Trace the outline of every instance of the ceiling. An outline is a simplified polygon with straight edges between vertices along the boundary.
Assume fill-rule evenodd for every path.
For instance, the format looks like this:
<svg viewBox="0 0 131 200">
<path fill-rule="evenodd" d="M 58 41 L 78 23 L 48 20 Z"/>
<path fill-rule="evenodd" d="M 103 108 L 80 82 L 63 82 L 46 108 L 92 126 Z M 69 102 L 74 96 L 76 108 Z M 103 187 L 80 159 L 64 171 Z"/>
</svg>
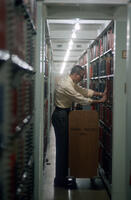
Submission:
<svg viewBox="0 0 131 200">
<path fill-rule="evenodd" d="M 95 0 L 90 1 L 86 0 L 79 0 L 74 1 L 68 0 L 60 0 L 62 1 L 54 0 L 45 0 L 44 2 L 46 6 L 47 16 L 47 21 L 49 29 L 49 37 L 51 41 L 53 55 L 54 71 L 56 74 L 60 74 L 66 54 L 69 47 L 69 43 L 72 37 L 72 33 L 74 29 L 76 23 L 79 21 L 80 29 L 76 31 L 76 38 L 72 39 L 73 40 L 73 44 L 69 51 L 69 55 L 66 59 L 65 65 L 64 67 L 63 74 L 69 73 L 72 66 L 78 62 L 78 60 L 84 51 L 86 51 L 91 42 L 96 38 L 115 16 L 118 10 L 125 6 L 128 0 L 110 0 L 109 2 L 105 0 L 99 0 L 95 1 Z"/>
</svg>

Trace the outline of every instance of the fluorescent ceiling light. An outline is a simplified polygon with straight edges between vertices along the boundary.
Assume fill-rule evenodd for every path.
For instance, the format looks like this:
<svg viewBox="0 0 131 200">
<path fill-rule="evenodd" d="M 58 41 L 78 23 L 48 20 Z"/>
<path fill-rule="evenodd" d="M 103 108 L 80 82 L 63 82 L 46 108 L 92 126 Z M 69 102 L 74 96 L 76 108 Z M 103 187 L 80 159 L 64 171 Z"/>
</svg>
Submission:
<svg viewBox="0 0 131 200">
<path fill-rule="evenodd" d="M 80 30 L 80 26 L 78 22 L 75 24 L 75 30 Z"/>
<path fill-rule="evenodd" d="M 76 23 L 76 19 L 48 19 L 48 21 L 47 19 L 48 23 L 53 24 L 51 23 L 56 24 L 75 24 Z M 83 19 L 85 20 L 81 19 L 77 19 L 77 22 L 78 20 L 80 24 L 103 24 L 106 22 L 104 21 L 110 22 L 110 20 L 89 20 Z"/>
<path fill-rule="evenodd" d="M 64 58 L 64 61 L 67 61 L 69 56 L 70 50 L 71 49 L 68 49 Z"/>
<path fill-rule="evenodd" d="M 69 45 L 69 50 L 72 48 L 73 42 L 74 41 L 70 40 Z"/>
<path fill-rule="evenodd" d="M 65 68 L 66 64 L 65 62 L 64 62 L 61 69 L 60 74 L 62 74 Z"/>
<path fill-rule="evenodd" d="M 76 37 L 76 33 L 74 31 L 72 34 L 72 38 L 75 39 Z"/>
</svg>

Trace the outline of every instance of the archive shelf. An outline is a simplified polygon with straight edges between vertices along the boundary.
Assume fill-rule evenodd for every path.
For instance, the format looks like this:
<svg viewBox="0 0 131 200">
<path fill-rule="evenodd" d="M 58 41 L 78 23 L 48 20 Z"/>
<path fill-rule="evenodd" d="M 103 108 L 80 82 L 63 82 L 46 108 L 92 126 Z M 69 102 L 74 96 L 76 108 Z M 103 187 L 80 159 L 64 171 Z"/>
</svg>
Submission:
<svg viewBox="0 0 131 200">
<path fill-rule="evenodd" d="M 110 195 L 111 194 L 112 172 L 112 123 L 113 101 L 113 87 L 114 69 L 113 65 L 114 49 L 113 45 L 114 43 L 114 33 L 113 22 L 111 22 L 106 28 L 96 39 L 90 46 L 90 88 L 91 88 L 100 92 L 104 92 L 105 86 L 107 89 L 107 100 L 105 103 L 101 103 L 98 105 L 92 106 L 92 109 L 96 109 L 98 111 L 99 115 L 99 168 L 99 172 L 107 186 L 109 190 Z"/>
<path fill-rule="evenodd" d="M 32 6 L 30 5 L 31 1 L 24 1 L 11 0 L 13 1 L 2 0 L 0 8 L 0 25 L 1 23 L 0 36 L 1 40 L 0 47 L 0 161 L 1 165 L 0 170 L 0 188 L 1 200 L 28 199 L 28 200 L 32 199 L 34 183 L 34 113 L 34 89 L 35 67 L 35 37 L 36 33 L 35 24 L 35 1 L 32 1 Z"/>
<path fill-rule="evenodd" d="M 111 195 L 112 173 L 112 127 L 113 129 L 112 124 L 113 102 L 113 87 L 114 71 L 113 62 L 114 64 L 113 58 L 114 60 L 114 27 L 113 20 L 98 37 L 94 41 L 89 47 L 89 51 L 85 50 L 85 51 L 80 58 L 78 62 L 81 66 L 85 67 L 86 71 L 88 65 L 89 69 L 89 76 L 90 88 L 96 91 L 100 92 L 104 92 L 105 87 L 107 87 L 107 101 L 104 103 L 100 103 L 99 105 L 95 105 L 91 106 L 93 110 L 94 108 L 99 114 L 99 173 L 103 179 L 106 185 L 110 195 Z M 85 84 L 85 81 L 87 81 L 87 76 L 84 77 L 84 83 L 80 83 L 85 87 L 87 87 L 87 83 Z M 77 107 L 82 110 L 82 106 L 78 105 Z M 90 60 L 90 62 L 89 62 L 87 58 L 89 56 Z M 91 63 L 89 67 L 88 63 Z M 85 58 L 86 55 L 86 60 Z M 97 98 L 99 97 L 94 97 Z"/>
</svg>

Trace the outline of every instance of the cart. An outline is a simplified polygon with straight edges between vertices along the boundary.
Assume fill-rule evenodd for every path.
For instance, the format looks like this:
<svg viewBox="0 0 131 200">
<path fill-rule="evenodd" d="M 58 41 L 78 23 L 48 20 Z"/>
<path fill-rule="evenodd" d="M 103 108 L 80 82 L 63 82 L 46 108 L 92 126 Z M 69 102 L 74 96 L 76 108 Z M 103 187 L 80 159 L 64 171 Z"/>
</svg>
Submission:
<svg viewBox="0 0 131 200">
<path fill-rule="evenodd" d="M 90 178 L 92 182 L 94 177 L 98 176 L 97 175 L 98 163 L 98 114 L 96 111 L 92 110 L 75 110 L 70 112 L 69 117 L 69 175 L 70 177 L 81 178 Z"/>
</svg>

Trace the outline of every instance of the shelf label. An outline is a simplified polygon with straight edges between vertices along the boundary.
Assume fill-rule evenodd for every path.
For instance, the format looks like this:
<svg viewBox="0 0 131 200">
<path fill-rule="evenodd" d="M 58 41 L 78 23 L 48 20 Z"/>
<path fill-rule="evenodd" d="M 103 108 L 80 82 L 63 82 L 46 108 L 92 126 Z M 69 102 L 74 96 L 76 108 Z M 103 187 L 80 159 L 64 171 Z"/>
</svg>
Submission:
<svg viewBox="0 0 131 200">
<path fill-rule="evenodd" d="M 127 51 L 126 50 L 122 50 L 122 58 L 125 59 L 127 58 Z"/>
</svg>

